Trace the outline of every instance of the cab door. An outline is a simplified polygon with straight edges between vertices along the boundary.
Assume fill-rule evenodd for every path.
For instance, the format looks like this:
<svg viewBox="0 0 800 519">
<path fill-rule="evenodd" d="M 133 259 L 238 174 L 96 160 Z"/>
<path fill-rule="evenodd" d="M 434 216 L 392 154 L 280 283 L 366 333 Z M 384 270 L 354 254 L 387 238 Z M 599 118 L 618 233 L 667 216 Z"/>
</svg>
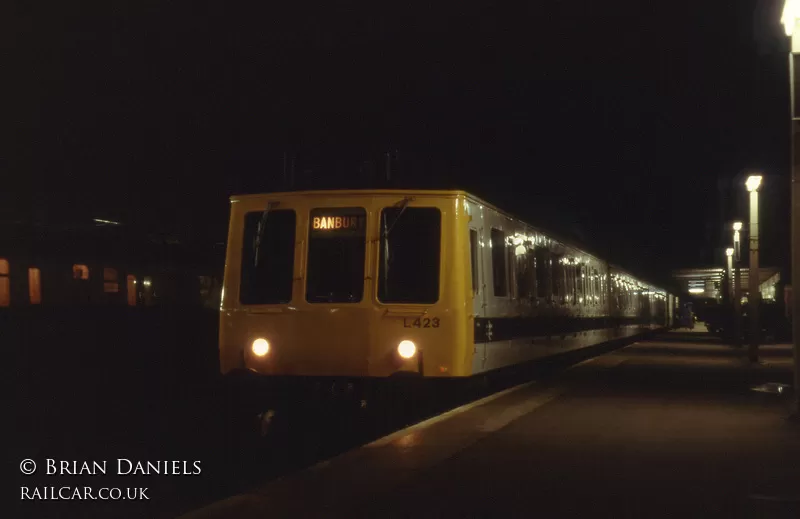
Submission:
<svg viewBox="0 0 800 519">
<path fill-rule="evenodd" d="M 470 336 L 472 348 L 471 373 L 474 374 L 483 370 L 487 360 L 487 346 L 484 329 L 487 312 L 487 290 L 485 272 L 485 266 L 486 262 L 483 245 L 485 239 L 483 225 L 483 215 L 480 206 L 467 202 L 470 216 L 468 228 L 470 286 L 472 299 L 472 310 L 470 322 L 471 328 Z"/>
<path fill-rule="evenodd" d="M 483 273 L 483 256 L 481 253 L 481 230 L 470 222 L 469 231 L 470 257 L 471 289 L 472 293 L 472 313 L 474 317 L 481 317 L 485 316 L 486 298 Z"/>
</svg>

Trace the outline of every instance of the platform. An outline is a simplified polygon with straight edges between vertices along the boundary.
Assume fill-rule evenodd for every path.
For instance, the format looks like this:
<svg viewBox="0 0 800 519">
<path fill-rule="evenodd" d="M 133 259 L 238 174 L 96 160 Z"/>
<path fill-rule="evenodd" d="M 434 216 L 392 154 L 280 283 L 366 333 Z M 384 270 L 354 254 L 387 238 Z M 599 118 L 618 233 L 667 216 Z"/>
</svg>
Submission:
<svg viewBox="0 0 800 519">
<path fill-rule="evenodd" d="M 300 472 L 183 516 L 187 519 L 236 518 L 435 517 L 799 517 L 800 510 L 800 426 L 787 420 L 787 393 L 769 390 L 780 386 L 765 383 L 791 384 L 791 348 L 787 345 L 762 346 L 762 362 L 754 367 L 741 360 L 740 353 L 719 344 L 677 342 L 665 336 L 663 340 L 640 342 L 573 367 L 549 384 L 531 382 L 447 413 Z"/>
</svg>

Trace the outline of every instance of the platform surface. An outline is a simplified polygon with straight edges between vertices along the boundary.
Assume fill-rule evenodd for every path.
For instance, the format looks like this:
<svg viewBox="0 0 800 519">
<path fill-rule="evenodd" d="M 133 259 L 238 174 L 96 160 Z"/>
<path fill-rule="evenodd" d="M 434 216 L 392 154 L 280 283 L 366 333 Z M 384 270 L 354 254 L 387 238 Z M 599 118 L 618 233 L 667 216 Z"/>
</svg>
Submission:
<svg viewBox="0 0 800 519">
<path fill-rule="evenodd" d="M 800 426 L 787 419 L 790 393 L 792 362 L 790 345 L 763 346 L 759 365 L 743 362 L 740 352 L 714 342 L 690 341 L 678 334 L 664 334 L 659 338 L 633 345 L 577 365 L 546 385 L 535 381 L 414 426 L 323 463 L 183 516 L 187 519 L 215 518 L 380 517 L 727 517 L 800 517 Z"/>
</svg>

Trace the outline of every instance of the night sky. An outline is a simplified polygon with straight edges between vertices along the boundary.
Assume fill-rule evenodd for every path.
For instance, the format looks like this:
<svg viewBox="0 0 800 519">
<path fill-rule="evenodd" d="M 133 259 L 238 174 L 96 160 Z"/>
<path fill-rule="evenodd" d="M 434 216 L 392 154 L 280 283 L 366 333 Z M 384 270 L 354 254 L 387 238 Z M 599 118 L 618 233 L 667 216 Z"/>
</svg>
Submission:
<svg viewBox="0 0 800 519">
<path fill-rule="evenodd" d="M 512 8 L 466 3 L 433 6 L 404 3 L 343 6 L 229 2 L 101 4 L 79 12 L 72 4 L 56 3 L 37 13 L 28 5 L 16 7 L 3 38 L 10 46 L 10 66 L 5 67 L 0 163 L 3 173 L 0 218 L 65 219 L 87 215 L 189 234 L 210 241 L 224 241 L 230 194 L 284 189 L 283 162 L 295 159 L 294 189 L 382 185 L 386 150 L 397 150 L 392 186 L 465 188 L 531 221 L 581 237 L 590 248 L 642 274 L 661 277 L 673 268 L 724 263 L 724 225 L 747 210 L 741 174 L 756 168 L 768 175 L 762 201 L 762 265 L 788 266 L 789 195 L 788 42 L 779 23 L 782 1 L 729 1 L 609 2 L 579 0 L 526 3 Z"/>
</svg>

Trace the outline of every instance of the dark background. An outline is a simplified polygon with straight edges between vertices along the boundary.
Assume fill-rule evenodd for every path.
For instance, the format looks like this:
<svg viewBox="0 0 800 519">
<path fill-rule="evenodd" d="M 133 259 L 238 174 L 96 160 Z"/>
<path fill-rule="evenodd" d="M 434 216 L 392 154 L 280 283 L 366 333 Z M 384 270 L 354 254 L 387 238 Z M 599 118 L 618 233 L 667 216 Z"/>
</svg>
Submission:
<svg viewBox="0 0 800 519">
<path fill-rule="evenodd" d="M 150 2 L 6 6 L 8 27 L 2 31 L 8 66 L 4 66 L 0 147 L 0 218 L 54 221 L 98 217 L 215 242 L 225 241 L 230 194 L 284 189 L 284 153 L 295 189 L 378 186 L 385 173 L 385 151 L 396 150 L 391 186 L 465 188 L 533 222 L 576 236 L 594 250 L 640 274 L 662 278 L 673 268 L 725 263 L 723 251 L 731 236 L 723 227 L 736 217 L 747 218 L 747 200 L 741 175 L 755 168 L 767 175 L 762 199 L 762 265 L 788 266 L 789 197 L 788 42 L 779 23 L 782 1 L 735 1 L 605 2 L 578 0 L 567 2 L 537 2 L 511 8 L 472 3 L 318 4 L 255 2 Z"/>
</svg>

